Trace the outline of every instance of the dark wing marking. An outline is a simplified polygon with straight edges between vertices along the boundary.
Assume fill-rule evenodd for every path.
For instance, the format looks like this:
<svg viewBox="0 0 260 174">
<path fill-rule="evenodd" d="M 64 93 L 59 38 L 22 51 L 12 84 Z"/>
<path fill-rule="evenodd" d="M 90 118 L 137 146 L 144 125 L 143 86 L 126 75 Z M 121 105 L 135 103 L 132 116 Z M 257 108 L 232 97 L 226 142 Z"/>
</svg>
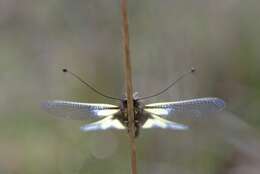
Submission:
<svg viewBox="0 0 260 174">
<path fill-rule="evenodd" d="M 61 117 L 79 120 L 82 120 L 94 118 L 101 118 L 107 116 L 113 115 L 119 111 L 119 107 L 113 105 L 107 104 L 84 103 L 74 102 L 68 101 L 55 100 L 51 101 L 48 101 L 44 102 L 42 106 L 46 110 L 50 113 Z"/>
<path fill-rule="evenodd" d="M 166 120 L 155 115 L 151 115 L 151 117 L 146 121 L 142 127 L 143 129 L 156 128 L 166 129 L 179 130 L 187 130 L 188 128 L 188 126 L 174 122 L 167 120 Z"/>
<path fill-rule="evenodd" d="M 113 116 L 109 116 L 99 121 L 93 123 L 87 124 L 81 127 L 81 131 L 86 131 L 84 132 L 91 131 L 99 131 L 111 129 L 115 129 L 122 130 L 126 128 L 122 125 L 122 124 L 118 119 L 114 119 Z"/>
<path fill-rule="evenodd" d="M 167 116 L 175 115 L 176 114 L 181 113 L 185 114 L 189 116 L 199 116 L 205 114 L 222 110 L 225 106 L 225 102 L 221 99 L 217 98 L 200 98 L 196 99 L 186 100 L 181 101 L 173 102 L 155 103 L 146 105 L 145 108 L 146 111 L 156 115 Z"/>
</svg>

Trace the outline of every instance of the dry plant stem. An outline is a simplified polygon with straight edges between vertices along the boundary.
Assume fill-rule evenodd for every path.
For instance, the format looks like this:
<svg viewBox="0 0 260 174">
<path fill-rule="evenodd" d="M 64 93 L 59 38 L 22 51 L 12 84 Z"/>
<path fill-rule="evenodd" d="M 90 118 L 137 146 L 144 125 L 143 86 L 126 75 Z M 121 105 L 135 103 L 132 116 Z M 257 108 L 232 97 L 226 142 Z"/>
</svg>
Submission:
<svg viewBox="0 0 260 174">
<path fill-rule="evenodd" d="M 128 20 L 127 9 L 127 0 L 119 0 L 121 1 L 121 5 L 122 25 L 123 41 L 124 61 L 124 65 L 125 85 L 127 92 L 127 103 L 129 126 L 129 135 L 131 150 L 131 166 L 132 174 L 137 174 L 136 152 L 135 138 L 134 135 L 135 135 L 134 118 L 133 98 L 133 93 L 132 76 L 131 63 L 130 59 L 129 40 Z"/>
</svg>

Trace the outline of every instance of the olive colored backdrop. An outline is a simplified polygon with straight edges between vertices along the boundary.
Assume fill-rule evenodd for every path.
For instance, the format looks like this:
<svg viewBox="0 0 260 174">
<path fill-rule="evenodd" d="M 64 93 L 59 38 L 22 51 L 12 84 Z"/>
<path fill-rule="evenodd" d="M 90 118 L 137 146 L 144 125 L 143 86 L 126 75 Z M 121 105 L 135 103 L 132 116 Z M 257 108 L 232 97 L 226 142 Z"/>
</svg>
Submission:
<svg viewBox="0 0 260 174">
<path fill-rule="evenodd" d="M 215 96 L 223 99 L 228 103 L 225 112 L 200 118 L 189 116 L 176 121 L 187 124 L 192 128 L 185 132 L 161 130 L 142 131 L 137 143 L 139 173 L 159 174 L 257 174 L 260 169 L 260 144 L 259 140 L 260 124 L 260 34 L 260 2 L 256 0 L 247 1 L 233 0 L 173 0 L 169 1 L 148 0 L 129 0 L 131 53 L 133 68 L 134 89 L 142 96 L 152 94 L 165 87 L 182 73 L 192 67 L 197 67 L 197 73 L 186 78 L 165 94 L 145 102 L 171 101 L 198 97 Z M 76 73 L 99 89 L 110 95 L 119 97 L 124 93 L 121 33 L 121 20 L 119 10 L 119 0 L 0 0 L 0 174 L 90 174 L 108 173 L 115 174 L 130 173 L 130 157 L 128 139 L 126 132 L 109 131 L 94 133 L 81 133 L 79 127 L 87 122 L 59 119 L 49 114 L 41 108 L 41 103 L 46 100 L 57 99 L 76 101 L 118 104 L 113 101 L 100 97 L 71 77 L 62 73 L 61 69 L 65 67 Z"/>
</svg>

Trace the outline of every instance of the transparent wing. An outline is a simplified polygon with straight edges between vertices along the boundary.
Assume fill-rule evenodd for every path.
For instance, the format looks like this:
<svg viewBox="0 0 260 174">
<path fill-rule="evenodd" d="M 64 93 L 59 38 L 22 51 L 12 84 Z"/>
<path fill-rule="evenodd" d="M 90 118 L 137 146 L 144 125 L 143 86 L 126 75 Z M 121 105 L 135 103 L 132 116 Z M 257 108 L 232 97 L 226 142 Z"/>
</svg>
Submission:
<svg viewBox="0 0 260 174">
<path fill-rule="evenodd" d="M 188 126 L 174 122 L 167 120 L 161 118 L 155 115 L 152 115 L 144 124 L 142 127 L 143 129 L 156 128 L 166 129 L 179 130 L 187 130 L 188 128 Z"/>
<path fill-rule="evenodd" d="M 99 131 L 111 129 L 115 129 L 122 130 L 126 128 L 122 125 L 122 124 L 118 119 L 114 119 L 113 116 L 109 116 L 99 121 L 93 123 L 87 124 L 81 127 L 81 131 L 86 131 L 84 132 L 91 131 Z"/>
<path fill-rule="evenodd" d="M 200 98 L 196 99 L 186 100 L 181 101 L 173 102 L 155 103 L 146 105 L 145 108 L 146 111 L 156 115 L 166 116 L 176 115 L 178 114 L 190 116 L 197 116 L 204 115 L 209 113 L 216 112 L 221 110 L 225 107 L 225 103 L 222 99 L 216 98 Z"/>
<path fill-rule="evenodd" d="M 54 115 L 66 118 L 74 119 L 78 120 L 82 120 L 94 118 L 101 118 L 103 117 L 112 115 L 118 112 L 119 108 L 116 106 L 108 104 L 104 104 L 86 103 L 73 102 L 69 101 L 54 100 L 52 101 L 47 101 L 42 104 L 42 106 L 45 110 Z"/>
</svg>

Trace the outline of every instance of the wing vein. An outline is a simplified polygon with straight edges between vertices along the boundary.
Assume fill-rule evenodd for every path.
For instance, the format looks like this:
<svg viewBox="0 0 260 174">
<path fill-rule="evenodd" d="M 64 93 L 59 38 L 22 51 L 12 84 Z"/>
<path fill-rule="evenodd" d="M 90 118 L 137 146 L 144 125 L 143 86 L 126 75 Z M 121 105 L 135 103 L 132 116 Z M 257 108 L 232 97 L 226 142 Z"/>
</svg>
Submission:
<svg viewBox="0 0 260 174">
<path fill-rule="evenodd" d="M 119 111 L 119 107 L 112 105 L 108 104 L 88 103 L 83 103 L 67 101 L 58 100 L 55 100 L 51 101 L 47 101 L 42 104 L 42 107 L 47 111 L 52 114 L 62 117 L 67 118 L 81 120 L 92 118 L 98 118 L 107 116 L 112 115 L 118 112 Z"/>
</svg>

